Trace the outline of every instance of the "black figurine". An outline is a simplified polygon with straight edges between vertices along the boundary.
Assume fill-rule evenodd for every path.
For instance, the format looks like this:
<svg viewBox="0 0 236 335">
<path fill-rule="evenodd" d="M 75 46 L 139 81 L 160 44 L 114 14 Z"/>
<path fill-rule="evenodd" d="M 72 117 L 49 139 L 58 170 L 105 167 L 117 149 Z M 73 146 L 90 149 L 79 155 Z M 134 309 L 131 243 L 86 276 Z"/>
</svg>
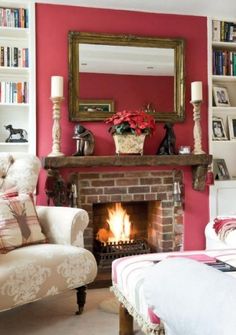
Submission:
<svg viewBox="0 0 236 335">
<path fill-rule="evenodd" d="M 73 155 L 76 156 L 83 156 L 92 155 L 94 150 L 94 137 L 91 131 L 87 129 L 81 125 L 76 125 L 74 129 L 74 134 L 73 139 L 76 139 L 77 147 L 77 152 Z"/>
<path fill-rule="evenodd" d="M 163 139 L 158 149 L 157 154 L 160 155 L 171 155 L 176 154 L 175 146 L 176 138 L 176 137 L 173 130 L 173 126 L 171 123 L 167 123 L 163 126 L 166 131 L 165 137 Z"/>
<path fill-rule="evenodd" d="M 5 141 L 6 142 L 28 142 L 27 139 L 27 131 L 23 129 L 19 128 L 12 128 L 14 127 L 10 124 L 5 126 L 5 129 L 9 131 L 10 133 L 8 137 Z"/>
</svg>

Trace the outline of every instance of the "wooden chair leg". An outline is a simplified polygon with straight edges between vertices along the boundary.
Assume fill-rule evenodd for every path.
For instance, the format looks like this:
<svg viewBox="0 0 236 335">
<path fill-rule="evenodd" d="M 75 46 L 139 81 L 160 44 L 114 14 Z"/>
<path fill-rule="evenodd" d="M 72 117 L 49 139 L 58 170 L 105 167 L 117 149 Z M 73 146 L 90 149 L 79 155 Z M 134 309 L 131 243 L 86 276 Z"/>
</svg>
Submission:
<svg viewBox="0 0 236 335">
<path fill-rule="evenodd" d="M 119 318 L 119 335 L 133 335 L 133 318 L 128 312 L 126 308 L 121 304 L 120 303 Z"/>
<path fill-rule="evenodd" d="M 82 314 L 84 309 L 84 307 L 86 300 L 86 286 L 82 286 L 78 288 L 76 288 L 76 289 L 78 309 L 75 314 L 78 315 Z"/>
</svg>

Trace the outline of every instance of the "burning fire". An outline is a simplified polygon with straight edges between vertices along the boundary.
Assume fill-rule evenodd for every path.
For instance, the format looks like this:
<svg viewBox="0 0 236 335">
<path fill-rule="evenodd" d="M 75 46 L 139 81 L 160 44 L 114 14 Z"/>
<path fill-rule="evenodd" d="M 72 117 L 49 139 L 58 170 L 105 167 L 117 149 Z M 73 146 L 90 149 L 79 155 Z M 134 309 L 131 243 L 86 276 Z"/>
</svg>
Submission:
<svg viewBox="0 0 236 335">
<path fill-rule="evenodd" d="M 110 231 L 107 230 L 103 228 L 98 231 L 97 238 L 102 242 L 116 242 L 116 243 L 120 241 L 130 241 L 130 237 L 131 223 L 128 215 L 125 209 L 123 209 L 121 203 L 116 203 L 114 207 L 110 209 L 108 207 L 108 217 L 107 222 L 109 226 Z"/>
<path fill-rule="evenodd" d="M 129 216 L 126 211 L 122 208 L 121 203 L 116 203 L 114 209 L 108 209 L 108 217 L 107 222 L 109 225 L 110 229 L 113 234 L 113 237 L 108 237 L 108 242 L 129 241 L 130 239 L 130 235 L 131 223 L 129 219 Z"/>
</svg>

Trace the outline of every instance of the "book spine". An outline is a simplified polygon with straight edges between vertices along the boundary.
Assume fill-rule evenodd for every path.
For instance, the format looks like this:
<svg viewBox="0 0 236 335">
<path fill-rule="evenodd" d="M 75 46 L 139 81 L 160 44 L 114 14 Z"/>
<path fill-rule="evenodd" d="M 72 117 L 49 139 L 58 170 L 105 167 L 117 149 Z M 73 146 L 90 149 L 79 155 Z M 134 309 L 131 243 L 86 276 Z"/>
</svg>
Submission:
<svg viewBox="0 0 236 335">
<path fill-rule="evenodd" d="M 22 67 L 23 66 L 22 63 L 22 49 L 19 48 L 18 51 L 18 56 L 17 54 L 18 60 L 18 67 Z"/>
<path fill-rule="evenodd" d="M 233 52 L 233 74 L 235 77 L 236 73 L 236 52 Z"/>
<path fill-rule="evenodd" d="M 5 86 L 6 88 L 6 83 L 7 82 L 3 81 L 1 83 L 1 103 L 5 103 L 6 102 L 5 97 L 6 91 Z"/>
<path fill-rule="evenodd" d="M 225 22 L 223 21 L 221 21 L 220 26 L 221 24 L 220 35 L 220 41 L 224 41 L 225 35 Z"/>
<path fill-rule="evenodd" d="M 29 49 L 27 48 L 25 48 L 25 67 L 29 67 Z"/>
<path fill-rule="evenodd" d="M 229 53 L 229 75 L 232 76 L 233 76 L 233 53 L 231 50 Z"/>
<path fill-rule="evenodd" d="M 28 9 L 25 9 L 25 28 L 29 28 L 29 13 Z"/>
<path fill-rule="evenodd" d="M 218 20 L 213 20 L 212 23 L 212 40 L 216 42 L 220 41 L 220 21 Z"/>
<path fill-rule="evenodd" d="M 18 48 L 16 47 L 14 47 L 13 56 L 13 65 L 14 67 L 18 67 Z"/>
<path fill-rule="evenodd" d="M 4 66 L 4 48 L 5 47 L 1 46 L 1 61 L 0 65 L 3 66 Z"/>
<path fill-rule="evenodd" d="M 0 8 L 0 27 L 4 26 L 3 25 L 3 8 Z"/>
<path fill-rule="evenodd" d="M 18 9 L 14 9 L 14 27 L 18 27 L 19 28 L 20 27 L 19 14 L 19 10 Z"/>
<path fill-rule="evenodd" d="M 233 42 L 233 37 L 234 23 L 232 22 L 230 23 L 229 32 L 229 42 Z"/>
</svg>

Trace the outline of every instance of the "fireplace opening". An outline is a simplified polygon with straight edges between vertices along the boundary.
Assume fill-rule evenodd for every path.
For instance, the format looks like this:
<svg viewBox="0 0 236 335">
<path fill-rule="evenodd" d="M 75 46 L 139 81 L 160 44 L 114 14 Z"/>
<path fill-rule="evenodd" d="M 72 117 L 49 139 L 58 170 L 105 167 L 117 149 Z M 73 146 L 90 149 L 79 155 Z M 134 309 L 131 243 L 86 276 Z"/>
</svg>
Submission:
<svg viewBox="0 0 236 335">
<path fill-rule="evenodd" d="M 152 202 L 143 202 L 104 203 L 102 204 L 93 204 L 93 211 L 94 237 L 94 244 L 93 242 L 94 249 L 93 251 L 98 263 L 98 267 L 100 271 L 110 271 L 112 261 L 117 258 L 134 255 L 145 254 L 151 252 L 151 248 L 148 239 L 152 211 L 150 211 L 153 207 Z M 156 200 L 155 203 L 160 204 Z"/>
</svg>

